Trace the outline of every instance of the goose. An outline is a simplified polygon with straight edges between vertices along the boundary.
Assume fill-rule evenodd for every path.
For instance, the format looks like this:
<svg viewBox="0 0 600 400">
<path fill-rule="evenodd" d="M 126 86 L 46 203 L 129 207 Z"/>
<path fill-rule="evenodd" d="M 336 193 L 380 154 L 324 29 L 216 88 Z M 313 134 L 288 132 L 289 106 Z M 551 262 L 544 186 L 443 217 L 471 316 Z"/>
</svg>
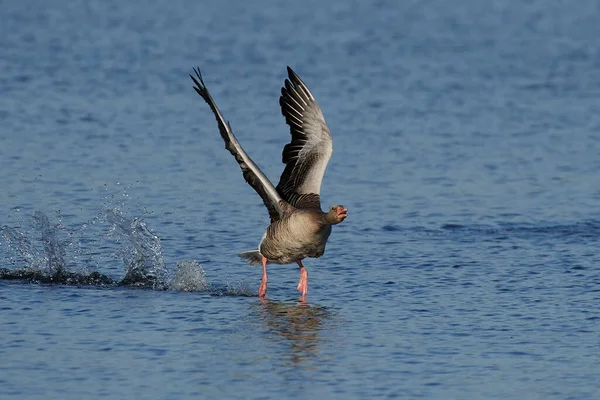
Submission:
<svg viewBox="0 0 600 400">
<path fill-rule="evenodd" d="M 297 263 L 300 269 L 300 278 L 297 288 L 304 300 L 308 291 L 308 273 L 302 262 L 303 258 L 323 256 L 333 225 L 339 224 L 346 219 L 348 211 L 343 205 L 334 205 L 326 213 L 321 210 L 320 189 L 324 173 L 332 153 L 332 137 L 321 110 L 310 90 L 295 72 L 287 66 L 288 77 L 284 83 L 279 101 L 281 111 L 290 130 L 292 140 L 283 147 L 282 160 L 285 166 L 276 188 L 248 155 L 237 140 L 228 121 L 222 115 L 205 84 L 199 68 L 192 68 L 196 76 L 189 74 L 194 84 L 194 89 L 204 100 L 213 112 L 226 148 L 235 158 L 241 169 L 246 182 L 258 193 L 267 209 L 270 217 L 270 222 L 256 250 L 244 252 L 237 254 L 250 265 L 262 265 L 263 274 L 258 294 L 261 299 L 266 296 L 268 279 L 267 264 L 288 264 Z"/>
</svg>

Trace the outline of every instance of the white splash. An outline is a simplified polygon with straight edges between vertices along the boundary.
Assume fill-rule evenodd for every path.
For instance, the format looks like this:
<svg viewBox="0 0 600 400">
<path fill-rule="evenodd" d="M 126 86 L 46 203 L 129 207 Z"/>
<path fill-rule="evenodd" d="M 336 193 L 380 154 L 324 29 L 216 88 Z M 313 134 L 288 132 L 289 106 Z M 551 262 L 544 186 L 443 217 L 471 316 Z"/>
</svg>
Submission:
<svg viewBox="0 0 600 400">
<path fill-rule="evenodd" d="M 169 289 L 179 291 L 205 291 L 209 290 L 209 284 L 206 279 L 205 272 L 201 265 L 195 261 L 179 261 L 177 264 L 177 269 L 174 277 L 169 284 Z"/>
</svg>

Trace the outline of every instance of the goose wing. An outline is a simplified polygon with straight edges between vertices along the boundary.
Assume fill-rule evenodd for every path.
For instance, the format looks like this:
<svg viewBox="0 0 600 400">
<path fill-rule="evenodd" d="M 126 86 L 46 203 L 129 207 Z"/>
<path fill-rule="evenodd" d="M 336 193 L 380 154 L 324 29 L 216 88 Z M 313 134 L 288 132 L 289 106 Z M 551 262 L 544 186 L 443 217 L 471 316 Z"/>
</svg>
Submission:
<svg viewBox="0 0 600 400">
<path fill-rule="evenodd" d="M 220 133 L 225 143 L 225 147 L 234 157 L 238 163 L 243 173 L 244 178 L 249 185 L 259 194 L 268 210 L 272 222 L 280 219 L 283 214 L 282 204 L 280 202 L 282 199 L 273 185 L 260 169 L 247 154 L 241 146 L 234 135 L 230 125 L 224 118 L 206 87 L 199 69 L 194 67 L 195 76 L 189 75 L 195 84 L 194 89 L 205 101 L 209 106 L 216 118 Z"/>
<path fill-rule="evenodd" d="M 284 147 L 282 155 L 282 162 L 286 165 L 276 189 L 284 200 L 297 208 L 320 208 L 320 189 L 324 173 L 332 153 L 332 137 L 321 110 L 312 94 L 304 83 L 291 68 L 287 67 L 289 79 L 286 79 L 281 92 L 280 103 L 282 113 L 291 130 L 291 142 Z"/>
</svg>

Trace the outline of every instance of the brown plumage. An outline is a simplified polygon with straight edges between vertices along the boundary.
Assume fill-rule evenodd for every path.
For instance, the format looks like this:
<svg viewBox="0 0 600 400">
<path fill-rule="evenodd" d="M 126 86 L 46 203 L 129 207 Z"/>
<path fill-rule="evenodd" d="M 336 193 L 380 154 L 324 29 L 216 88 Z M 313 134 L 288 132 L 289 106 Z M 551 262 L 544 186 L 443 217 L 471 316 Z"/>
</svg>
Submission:
<svg viewBox="0 0 600 400">
<path fill-rule="evenodd" d="M 259 291 L 259 296 L 265 296 L 267 287 L 267 278 L 266 267 L 267 263 L 287 264 L 296 262 L 300 268 L 300 280 L 298 288 L 304 298 L 308 290 L 308 282 L 307 273 L 301 261 L 307 257 L 320 257 L 324 253 L 327 240 L 331 232 L 331 226 L 341 222 L 347 217 L 347 209 L 340 205 L 334 206 L 326 213 L 321 210 L 320 197 L 320 188 L 325 170 L 332 152 L 332 141 L 331 134 L 316 100 L 305 84 L 292 69 L 288 67 L 288 77 L 285 81 L 280 100 L 282 113 L 290 127 L 291 141 L 283 148 L 282 161 L 286 165 L 276 188 L 245 152 L 235 137 L 229 124 L 223 117 L 205 85 L 199 70 L 194 68 L 196 77 L 190 75 L 195 84 L 194 89 L 207 103 L 215 115 L 226 148 L 234 157 L 242 170 L 244 178 L 256 191 L 262 199 L 270 215 L 271 223 L 267 228 L 257 250 L 240 253 L 241 257 L 251 264 L 263 264 L 263 277 Z"/>
</svg>

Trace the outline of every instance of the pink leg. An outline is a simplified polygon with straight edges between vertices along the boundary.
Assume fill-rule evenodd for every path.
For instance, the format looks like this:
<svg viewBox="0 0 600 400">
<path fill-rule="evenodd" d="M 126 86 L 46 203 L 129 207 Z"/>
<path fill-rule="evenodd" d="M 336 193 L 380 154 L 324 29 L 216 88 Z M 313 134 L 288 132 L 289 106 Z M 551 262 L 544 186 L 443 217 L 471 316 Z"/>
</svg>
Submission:
<svg viewBox="0 0 600 400">
<path fill-rule="evenodd" d="M 301 260 L 300 260 L 296 262 L 299 265 L 300 269 L 300 278 L 297 290 L 302 293 L 302 298 L 304 298 L 308 292 L 308 274 L 306 269 L 301 262 Z"/>
<path fill-rule="evenodd" d="M 261 284 L 259 289 L 259 293 L 258 294 L 260 298 L 265 297 L 267 290 L 267 284 L 268 280 L 266 267 L 267 265 L 267 260 L 268 259 L 263 256 L 262 255 L 262 260 L 263 274 Z"/>
</svg>

